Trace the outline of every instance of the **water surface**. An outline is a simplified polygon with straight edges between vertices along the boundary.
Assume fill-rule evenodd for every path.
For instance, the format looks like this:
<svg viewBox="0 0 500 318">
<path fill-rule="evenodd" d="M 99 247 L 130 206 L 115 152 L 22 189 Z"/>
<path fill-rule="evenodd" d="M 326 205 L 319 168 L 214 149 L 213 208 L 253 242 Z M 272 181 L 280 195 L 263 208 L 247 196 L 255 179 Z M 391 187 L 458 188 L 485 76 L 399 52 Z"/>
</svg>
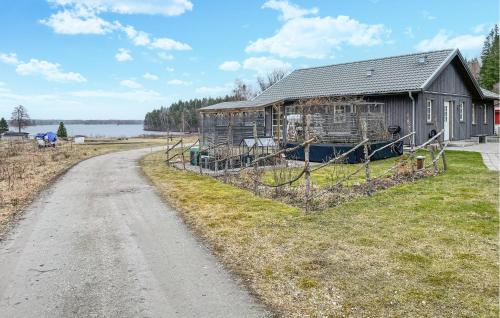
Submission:
<svg viewBox="0 0 500 318">
<path fill-rule="evenodd" d="M 143 125 L 137 124 L 126 125 L 106 124 L 97 125 L 91 124 L 92 125 L 80 124 L 69 124 L 65 125 L 68 135 L 68 136 L 81 135 L 92 137 L 133 137 L 142 135 L 161 134 L 167 134 L 164 132 L 158 132 L 146 131 L 143 129 Z M 49 131 L 57 132 L 58 125 L 38 125 L 34 126 L 28 126 L 22 130 L 25 131 L 32 135 L 39 133 L 45 133 Z M 13 126 L 10 130 L 15 130 Z"/>
</svg>

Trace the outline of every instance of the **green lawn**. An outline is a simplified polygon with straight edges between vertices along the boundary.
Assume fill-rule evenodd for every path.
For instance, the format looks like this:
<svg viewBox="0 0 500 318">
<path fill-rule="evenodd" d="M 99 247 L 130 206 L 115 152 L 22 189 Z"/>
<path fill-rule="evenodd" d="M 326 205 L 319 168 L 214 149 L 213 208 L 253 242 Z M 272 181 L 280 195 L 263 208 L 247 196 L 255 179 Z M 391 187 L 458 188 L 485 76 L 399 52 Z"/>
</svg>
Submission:
<svg viewBox="0 0 500 318">
<path fill-rule="evenodd" d="M 362 184 L 366 182 L 365 171 L 361 164 L 332 164 L 312 172 L 311 175 L 311 179 L 313 184 L 320 187 L 325 187 L 334 185 L 346 176 L 354 173 L 359 170 L 360 171 L 341 184 L 349 186 L 355 184 Z M 373 161 L 369 163 L 371 173 L 371 177 L 376 177 L 384 173 L 396 163 L 402 161 L 406 160 L 407 156 L 401 156 L 387 159 Z M 284 182 L 288 179 L 282 178 L 275 178 L 272 169 L 265 172 L 264 181 L 270 185 Z M 431 157 L 428 151 L 419 150 L 416 155 L 426 157 L 425 162 L 426 166 L 431 163 Z M 291 179 L 302 171 L 303 167 L 292 168 L 293 172 L 288 178 Z M 292 186 L 296 186 L 304 182 L 304 178 L 302 178 L 298 181 L 293 183 Z M 320 164 L 318 163 L 312 163 L 311 169 L 313 169 Z M 440 159 L 437 164 L 442 168 L 442 162 Z"/>
<path fill-rule="evenodd" d="M 447 152 L 450 167 L 446 174 L 400 185 L 326 210 L 307 215 L 298 209 L 278 202 L 253 196 L 250 192 L 235 188 L 208 177 L 167 168 L 161 160 L 161 154 L 151 154 L 142 163 L 145 173 L 150 177 L 161 193 L 179 212 L 182 217 L 200 234 L 227 266 L 244 278 L 252 292 L 282 317 L 332 317 L 343 316 L 366 317 L 395 316 L 441 317 L 498 317 L 498 204 L 499 173 L 486 171 L 479 154 L 467 152 Z M 313 182 L 321 182 L 321 177 L 316 176 Z"/>
</svg>

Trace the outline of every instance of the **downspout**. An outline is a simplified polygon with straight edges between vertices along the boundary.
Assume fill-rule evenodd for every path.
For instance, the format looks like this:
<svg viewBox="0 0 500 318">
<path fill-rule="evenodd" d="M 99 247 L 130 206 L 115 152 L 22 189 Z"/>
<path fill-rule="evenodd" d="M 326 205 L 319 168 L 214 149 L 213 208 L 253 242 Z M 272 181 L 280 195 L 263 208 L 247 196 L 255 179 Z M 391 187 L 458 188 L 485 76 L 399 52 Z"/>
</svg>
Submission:
<svg viewBox="0 0 500 318">
<path fill-rule="evenodd" d="M 415 139 L 416 132 L 415 125 L 415 100 L 412 95 L 412 93 L 413 92 L 409 91 L 409 96 L 412 101 L 412 129 L 415 133 L 415 134 L 412 135 L 412 143 L 411 147 L 413 148 L 415 144 Z"/>
</svg>

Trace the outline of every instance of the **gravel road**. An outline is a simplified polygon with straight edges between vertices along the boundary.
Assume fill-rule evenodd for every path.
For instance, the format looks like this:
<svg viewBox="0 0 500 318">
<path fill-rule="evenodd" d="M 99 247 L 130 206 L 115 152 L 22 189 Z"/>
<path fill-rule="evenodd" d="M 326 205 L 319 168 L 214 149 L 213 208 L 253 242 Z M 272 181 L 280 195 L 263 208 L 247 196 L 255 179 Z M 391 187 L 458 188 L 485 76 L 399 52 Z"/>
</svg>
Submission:
<svg viewBox="0 0 500 318">
<path fill-rule="evenodd" d="M 186 227 L 172 209 L 163 203 L 153 188 L 142 175 L 136 161 L 150 150 L 134 150 L 103 155 L 81 162 L 62 177 L 27 208 L 22 218 L 0 242 L 0 317 L 265 317 L 269 315 L 222 266 Z"/>
</svg>

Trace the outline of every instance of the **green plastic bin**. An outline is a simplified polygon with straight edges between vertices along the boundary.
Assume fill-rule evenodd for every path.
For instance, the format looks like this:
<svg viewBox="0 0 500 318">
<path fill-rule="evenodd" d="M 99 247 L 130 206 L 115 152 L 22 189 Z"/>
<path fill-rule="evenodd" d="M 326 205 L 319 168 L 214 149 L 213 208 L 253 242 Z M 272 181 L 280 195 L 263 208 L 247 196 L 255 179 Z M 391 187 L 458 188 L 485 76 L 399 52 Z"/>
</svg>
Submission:
<svg viewBox="0 0 500 318">
<path fill-rule="evenodd" d="M 195 146 L 190 149 L 190 161 L 191 165 L 196 166 L 198 166 L 199 151 L 199 147 Z"/>
</svg>

